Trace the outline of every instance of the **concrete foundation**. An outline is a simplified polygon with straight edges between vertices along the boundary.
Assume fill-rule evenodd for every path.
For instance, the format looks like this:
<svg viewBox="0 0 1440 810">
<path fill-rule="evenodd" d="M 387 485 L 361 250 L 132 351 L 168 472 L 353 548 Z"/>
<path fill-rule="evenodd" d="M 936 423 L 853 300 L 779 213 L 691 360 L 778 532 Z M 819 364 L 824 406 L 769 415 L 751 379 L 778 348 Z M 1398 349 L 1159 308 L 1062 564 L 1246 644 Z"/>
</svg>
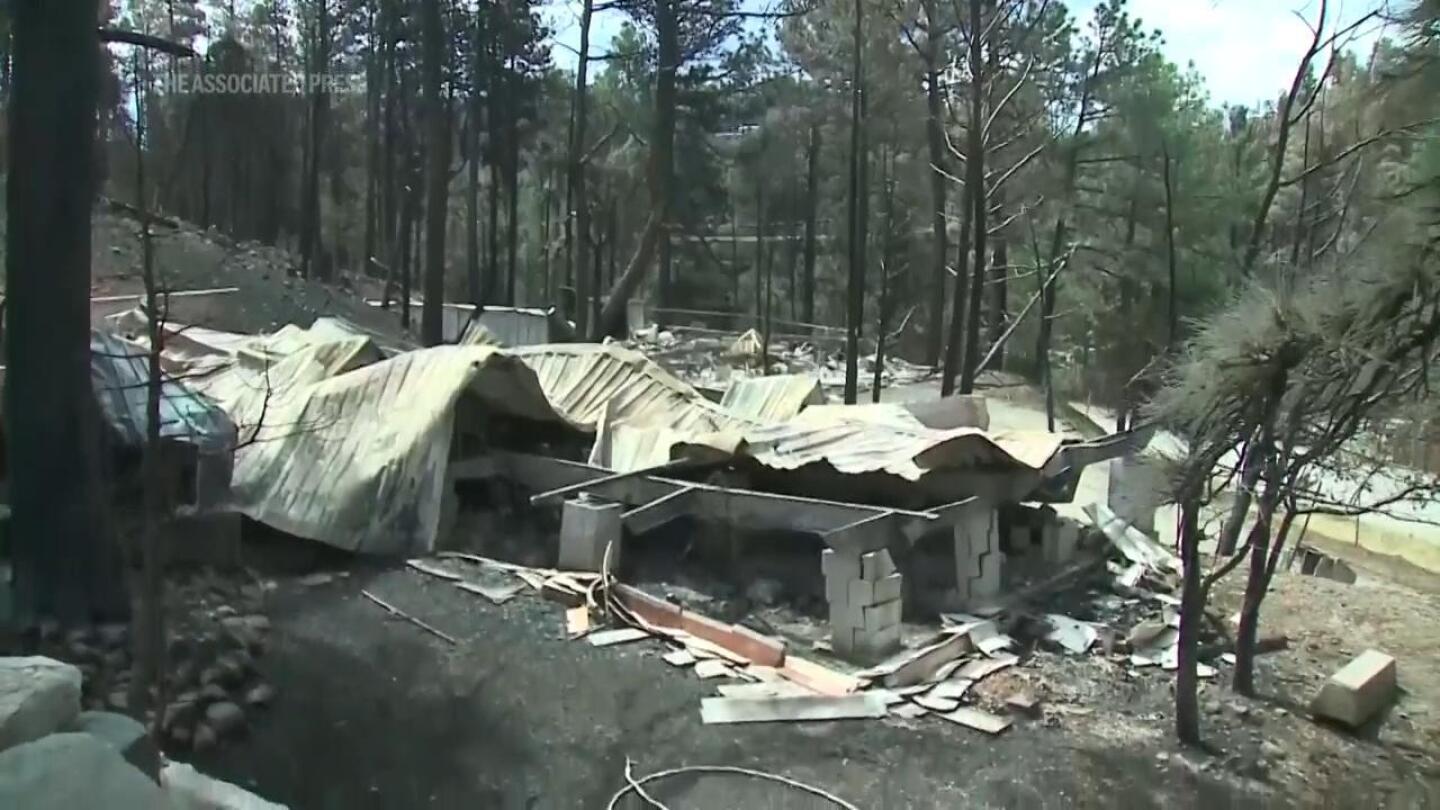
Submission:
<svg viewBox="0 0 1440 810">
<path fill-rule="evenodd" d="M 1002 584 L 1005 554 L 1001 551 L 997 516 L 993 510 L 976 510 L 954 525 L 954 536 L 957 590 L 961 603 L 970 606 L 984 605 L 998 597 Z"/>
<path fill-rule="evenodd" d="M 606 548 L 610 547 L 609 565 L 612 571 L 618 570 L 621 562 L 622 540 L 621 516 L 623 509 L 622 504 L 605 502 L 582 496 L 563 503 L 558 567 L 563 570 L 599 572 L 604 564 Z"/>
<path fill-rule="evenodd" d="M 832 633 L 832 647 L 839 656 L 859 660 L 873 660 L 881 658 L 898 649 L 901 641 L 902 580 L 887 549 L 860 554 L 827 549 L 821 554 Z"/>
</svg>

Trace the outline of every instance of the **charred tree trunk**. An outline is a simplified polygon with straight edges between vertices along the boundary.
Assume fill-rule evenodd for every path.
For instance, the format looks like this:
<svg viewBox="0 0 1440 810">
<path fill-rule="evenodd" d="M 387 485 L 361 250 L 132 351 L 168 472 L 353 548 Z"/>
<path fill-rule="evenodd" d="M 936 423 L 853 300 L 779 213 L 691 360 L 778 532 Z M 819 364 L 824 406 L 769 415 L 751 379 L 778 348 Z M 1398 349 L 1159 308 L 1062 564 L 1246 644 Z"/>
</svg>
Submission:
<svg viewBox="0 0 1440 810">
<path fill-rule="evenodd" d="M 517 274 L 518 229 L 519 225 L 518 206 L 519 145 L 518 140 L 518 115 L 512 111 L 507 124 L 506 188 L 507 196 L 506 241 L 506 304 L 515 307 L 518 299 Z"/>
<path fill-rule="evenodd" d="M 1194 491 L 1183 492 L 1180 507 L 1179 547 L 1183 572 L 1178 647 L 1178 664 L 1176 686 L 1176 733 L 1181 742 L 1190 745 L 1199 745 L 1201 741 L 1197 687 L 1198 639 L 1203 616 L 1203 602 L 1202 573 L 1199 549 L 1200 537 L 1200 507 L 1198 493 Z"/>
<path fill-rule="evenodd" d="M 987 236 L 988 195 L 985 186 L 985 146 L 983 128 L 980 124 L 985 120 L 985 64 L 982 47 L 984 30 L 980 0 L 969 0 L 970 35 L 969 40 L 969 61 L 971 80 L 971 92 L 967 147 L 967 187 L 972 201 L 973 257 L 974 269 L 966 333 L 965 360 L 961 375 L 960 394 L 973 394 L 979 359 L 979 319 L 985 272 Z"/>
<path fill-rule="evenodd" d="M 996 235 L 992 256 L 991 281 L 991 302 L 992 320 L 990 324 L 990 333 L 987 339 L 988 344 L 993 347 L 1000 343 L 1009 325 L 1008 304 L 1008 285 L 1009 267 L 1008 244 L 1003 231 Z M 1005 350 L 1001 344 L 995 351 L 995 356 L 990 367 L 1003 370 Z M 1003 210 L 999 217 L 1003 219 Z"/>
<path fill-rule="evenodd" d="M 819 123 L 812 123 L 807 148 L 807 168 L 806 207 L 804 233 L 803 289 L 800 296 L 801 310 L 800 320 L 808 324 L 815 323 L 816 249 L 818 203 L 818 158 L 821 145 L 821 135 Z"/>
<path fill-rule="evenodd" d="M 843 400 L 849 405 L 858 401 L 859 342 L 864 315 L 865 257 L 864 209 L 867 205 L 863 174 L 865 160 L 863 66 L 863 7 L 860 0 L 855 0 L 854 11 L 852 78 L 851 164 L 849 168 L 849 270 L 847 302 L 846 369 Z"/>
<path fill-rule="evenodd" d="M 9 535 L 14 572 L 14 619 L 21 627 L 48 616 L 66 623 L 89 622 L 104 614 L 123 615 L 124 601 L 117 574 L 103 564 L 114 557 L 106 538 L 98 450 L 100 417 L 91 386 L 89 299 L 90 295 L 91 221 L 96 164 L 92 162 L 101 71 L 93 3 L 23 2 L 12 4 L 13 68 L 8 118 L 10 159 L 7 181 L 5 377 L 4 411 L 11 512 Z"/>
<path fill-rule="evenodd" d="M 433 346 L 443 342 L 444 267 L 450 150 L 450 131 L 442 82 L 445 56 L 448 51 L 439 0 L 423 0 L 421 8 L 426 131 L 426 211 L 424 298 L 422 314 L 421 339 L 424 344 Z"/>
<path fill-rule="evenodd" d="M 969 259 L 971 236 L 971 217 L 973 209 L 970 191 L 968 187 L 961 194 L 961 222 L 956 257 L 956 278 L 952 296 L 951 315 L 942 376 L 942 397 L 953 394 L 962 363 L 963 347 L 970 313 L 968 290 L 974 285 L 969 282 Z"/>
<path fill-rule="evenodd" d="M 328 97 L 323 79 L 329 65 L 329 0 L 319 0 L 316 7 L 316 31 L 310 77 L 311 110 L 308 142 L 301 240 L 302 275 L 308 277 L 317 271 L 317 262 L 322 250 L 320 246 L 320 166 L 328 104 Z"/>
<path fill-rule="evenodd" d="M 482 107 L 480 90 L 483 79 L 483 66 L 484 14 L 483 10 L 475 15 L 475 40 L 469 64 L 471 86 L 468 101 L 468 124 L 465 132 L 467 160 L 466 211 L 466 269 L 467 291 L 471 303 L 478 306 L 485 303 L 481 272 L 480 219 L 481 214 L 479 202 L 480 186 Z"/>
<path fill-rule="evenodd" d="M 673 7 L 674 0 L 656 0 L 656 16 L 657 67 L 655 101 L 656 114 L 649 166 L 652 211 L 634 255 L 605 302 L 599 327 L 594 336 L 618 335 L 624 329 L 627 301 L 640 286 L 647 268 L 658 252 L 668 254 L 669 228 L 673 180 L 676 101 L 676 77 L 681 61 L 678 20 Z M 659 306 L 667 306 L 663 291 Z"/>
<path fill-rule="evenodd" d="M 947 246 L 946 216 L 948 180 L 946 176 L 948 164 L 943 126 L 943 108 L 939 85 L 940 68 L 943 63 L 943 42 L 936 0 L 921 0 L 927 27 L 924 57 L 926 73 L 927 129 L 928 154 L 931 165 L 930 178 L 933 249 L 930 287 L 928 298 L 928 329 L 925 360 L 933 369 L 940 366 L 944 334 Z"/>
<path fill-rule="evenodd" d="M 589 284 L 589 278 L 582 270 L 587 267 L 588 236 L 590 229 L 585 162 L 582 154 L 587 136 L 588 118 L 588 82 L 589 38 L 593 12 L 593 0 L 582 0 L 579 48 L 576 75 L 573 122 L 569 146 L 570 185 L 574 216 L 574 232 L 578 234 L 579 244 L 574 247 L 576 291 L 579 313 L 576 319 L 578 333 L 583 337 L 592 337 L 589 298 L 598 296 L 599 290 Z"/>
<path fill-rule="evenodd" d="M 483 299 L 487 301 L 496 301 L 499 296 L 499 242 L 500 172 L 492 144 L 490 152 L 491 161 L 490 165 L 488 191 L 487 257 Z"/>
</svg>

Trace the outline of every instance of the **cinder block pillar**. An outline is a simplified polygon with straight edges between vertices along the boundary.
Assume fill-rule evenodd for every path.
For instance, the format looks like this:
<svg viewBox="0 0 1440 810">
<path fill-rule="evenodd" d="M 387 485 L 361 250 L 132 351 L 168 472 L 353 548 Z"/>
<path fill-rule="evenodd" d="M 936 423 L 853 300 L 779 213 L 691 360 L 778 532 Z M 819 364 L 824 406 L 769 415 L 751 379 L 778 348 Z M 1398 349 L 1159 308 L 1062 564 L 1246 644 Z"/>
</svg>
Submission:
<svg viewBox="0 0 1440 810">
<path fill-rule="evenodd" d="M 607 546 L 612 546 L 610 553 L 610 570 L 615 572 L 619 568 L 621 556 L 622 528 L 621 524 L 622 504 L 599 501 L 583 496 L 565 501 L 562 511 L 558 567 L 563 570 L 599 572 L 604 561 Z"/>
<path fill-rule="evenodd" d="M 898 649 L 901 641 L 902 580 L 887 549 L 857 555 L 829 549 L 821 553 L 832 632 L 832 647 L 838 656 L 859 660 L 878 659 Z"/>
<path fill-rule="evenodd" d="M 1004 555 L 1000 548 L 997 516 L 993 510 L 974 510 L 955 525 L 954 534 L 957 590 L 962 604 L 971 605 L 984 604 L 996 598 L 1000 593 L 1003 575 Z"/>
</svg>

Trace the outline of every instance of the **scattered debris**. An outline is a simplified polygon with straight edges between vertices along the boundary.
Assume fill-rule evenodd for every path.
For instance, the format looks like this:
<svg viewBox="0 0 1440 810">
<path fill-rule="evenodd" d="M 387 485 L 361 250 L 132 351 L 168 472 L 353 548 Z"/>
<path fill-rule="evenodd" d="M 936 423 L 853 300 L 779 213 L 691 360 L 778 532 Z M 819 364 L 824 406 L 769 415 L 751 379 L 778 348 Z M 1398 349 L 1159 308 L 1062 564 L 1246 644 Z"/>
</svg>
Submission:
<svg viewBox="0 0 1440 810">
<path fill-rule="evenodd" d="M 735 670 L 726 662 L 716 659 L 699 660 L 694 667 L 694 672 L 701 680 L 722 677 L 735 677 Z"/>
<path fill-rule="evenodd" d="M 435 628 L 427 623 L 404 612 L 367 591 L 361 590 L 362 595 L 394 616 L 402 619 L 434 635 L 452 645 L 457 645 L 458 641 L 453 637 Z"/>
<path fill-rule="evenodd" d="M 504 604 L 525 589 L 523 584 L 512 583 L 500 586 L 489 586 L 481 583 L 461 581 L 455 583 L 457 588 L 483 596 L 496 605 Z"/>
<path fill-rule="evenodd" d="M 964 726 L 993 735 L 1001 733 L 1010 727 L 1013 722 L 1010 718 L 993 714 L 971 707 L 961 707 L 952 711 L 939 715 L 946 719 Z"/>
<path fill-rule="evenodd" d="M 591 625 L 590 613 L 587 607 L 582 605 L 566 610 L 566 630 L 568 638 L 575 639 L 590 633 Z"/>
<path fill-rule="evenodd" d="M 1051 631 L 1045 636 L 1046 640 L 1057 643 L 1071 653 L 1082 654 L 1088 652 L 1098 639 L 1098 634 L 1094 626 L 1065 615 L 1050 613 L 1044 617 L 1051 627 Z"/>
<path fill-rule="evenodd" d="M 704 724 L 717 724 L 784 721 L 821 721 L 883 717 L 886 713 L 886 704 L 880 696 L 869 692 L 841 697 L 812 696 L 758 699 L 722 698 L 704 698 L 700 709 Z"/>
<path fill-rule="evenodd" d="M 642 629 L 628 627 L 589 633 L 587 640 L 592 647 L 605 647 L 634 642 L 645 639 L 650 638 L 650 633 Z"/>
<path fill-rule="evenodd" d="M 666 663 L 676 667 L 685 667 L 693 665 L 697 659 L 688 649 L 674 649 L 661 657 Z"/>
<path fill-rule="evenodd" d="M 1358 728 L 1393 701 L 1398 688 L 1395 658 L 1372 649 L 1360 654 L 1328 679 L 1311 703 L 1309 711 L 1316 716 L 1336 721 L 1351 728 Z"/>
</svg>

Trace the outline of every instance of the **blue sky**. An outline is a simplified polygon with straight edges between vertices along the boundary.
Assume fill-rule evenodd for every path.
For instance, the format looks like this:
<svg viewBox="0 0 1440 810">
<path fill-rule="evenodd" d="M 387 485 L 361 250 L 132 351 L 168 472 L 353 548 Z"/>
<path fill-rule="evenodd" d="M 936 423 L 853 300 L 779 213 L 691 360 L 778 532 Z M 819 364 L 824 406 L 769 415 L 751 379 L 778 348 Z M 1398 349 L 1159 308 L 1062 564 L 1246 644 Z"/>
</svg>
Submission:
<svg viewBox="0 0 1440 810">
<path fill-rule="evenodd" d="M 1310 31 L 1296 13 L 1312 20 L 1319 9 L 1319 0 L 1129 0 L 1130 12 L 1148 27 L 1159 29 L 1165 39 L 1168 58 L 1181 65 L 1192 63 L 1206 81 L 1213 102 L 1254 105 L 1273 97 L 1290 82 L 1296 64 L 1309 42 Z M 555 30 L 557 64 L 573 68 L 578 40 L 579 3 L 572 0 L 550 0 L 547 16 Z M 1383 7 L 1388 0 L 1330 0 L 1330 17 L 1347 24 L 1374 8 Z M 592 45 L 603 48 L 619 28 L 625 17 L 617 12 L 597 13 L 592 33 Z M 1368 50 L 1383 30 L 1379 23 L 1369 23 L 1351 47 Z M 1090 14 L 1097 0 L 1066 0 L 1073 13 L 1083 20 Z M 775 6 L 775 0 L 742 0 L 747 9 L 760 10 Z"/>
</svg>

